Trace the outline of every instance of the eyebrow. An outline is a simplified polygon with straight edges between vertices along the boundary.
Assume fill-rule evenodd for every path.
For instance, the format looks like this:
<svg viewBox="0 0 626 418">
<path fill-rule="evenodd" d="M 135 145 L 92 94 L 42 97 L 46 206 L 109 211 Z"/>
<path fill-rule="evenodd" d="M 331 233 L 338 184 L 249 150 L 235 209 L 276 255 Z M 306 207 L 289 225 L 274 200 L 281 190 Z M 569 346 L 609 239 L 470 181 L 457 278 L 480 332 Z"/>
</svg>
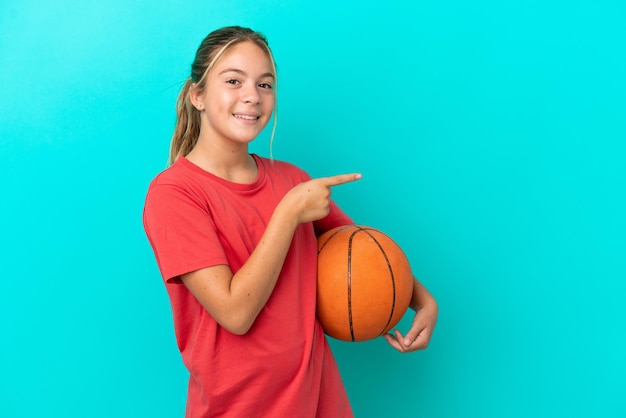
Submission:
<svg viewBox="0 0 626 418">
<path fill-rule="evenodd" d="M 228 68 L 218 73 L 221 75 L 230 72 L 234 72 L 242 75 L 246 75 L 246 74 L 243 70 L 235 68 Z M 259 78 L 272 77 L 270 78 L 276 79 L 275 78 L 274 74 L 270 72 L 267 72 L 262 74 Z"/>
</svg>

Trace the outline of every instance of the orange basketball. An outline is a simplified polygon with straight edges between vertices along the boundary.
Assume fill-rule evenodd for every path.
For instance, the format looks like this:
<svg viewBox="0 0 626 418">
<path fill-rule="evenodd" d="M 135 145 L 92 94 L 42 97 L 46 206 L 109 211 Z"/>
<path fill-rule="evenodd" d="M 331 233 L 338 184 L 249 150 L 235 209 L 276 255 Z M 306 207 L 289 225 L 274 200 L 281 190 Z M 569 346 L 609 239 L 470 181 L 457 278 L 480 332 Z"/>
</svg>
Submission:
<svg viewBox="0 0 626 418">
<path fill-rule="evenodd" d="M 326 334 L 337 339 L 347 341 L 363 341 L 375 338 L 384 334 L 397 324 L 408 308 L 412 295 L 413 277 L 408 260 L 398 245 L 385 234 L 375 229 L 364 226 L 348 225 L 329 230 L 318 238 L 317 315 Z"/>
</svg>

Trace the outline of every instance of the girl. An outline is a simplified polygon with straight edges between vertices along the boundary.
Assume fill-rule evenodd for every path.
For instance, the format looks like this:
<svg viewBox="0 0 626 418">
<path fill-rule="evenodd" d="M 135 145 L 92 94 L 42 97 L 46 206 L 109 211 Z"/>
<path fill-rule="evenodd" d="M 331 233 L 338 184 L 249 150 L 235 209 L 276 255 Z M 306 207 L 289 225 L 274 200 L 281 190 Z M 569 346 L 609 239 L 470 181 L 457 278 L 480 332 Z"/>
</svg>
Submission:
<svg viewBox="0 0 626 418">
<path fill-rule="evenodd" d="M 348 174 L 312 180 L 305 172 L 288 163 L 266 159 L 248 152 L 248 145 L 265 127 L 275 109 L 276 68 L 267 41 L 262 35 L 247 28 L 227 27 L 213 32 L 204 39 L 197 51 L 190 76 L 180 93 L 177 109 L 178 120 L 171 144 L 170 167 L 158 175 L 149 186 L 144 211 L 144 226 L 153 249 L 171 301 L 177 342 L 184 362 L 190 373 L 186 417 L 232 416 L 237 417 L 352 417 L 352 411 L 335 362 L 315 313 L 317 249 L 316 236 L 334 227 L 353 223 L 330 198 L 330 187 L 360 179 L 360 174 Z M 426 348 L 436 322 L 437 305 L 427 290 L 416 279 L 411 306 L 417 312 L 411 329 L 405 337 L 398 331 L 385 337 L 391 346 L 403 352 Z"/>
</svg>

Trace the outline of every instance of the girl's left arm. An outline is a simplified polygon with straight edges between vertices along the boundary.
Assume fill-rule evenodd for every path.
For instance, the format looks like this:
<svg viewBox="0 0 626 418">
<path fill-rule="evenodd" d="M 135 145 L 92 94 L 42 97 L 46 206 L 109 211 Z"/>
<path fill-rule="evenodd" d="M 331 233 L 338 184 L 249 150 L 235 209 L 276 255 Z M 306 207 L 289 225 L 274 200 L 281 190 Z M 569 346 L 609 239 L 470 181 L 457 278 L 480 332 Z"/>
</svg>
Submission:
<svg viewBox="0 0 626 418">
<path fill-rule="evenodd" d="M 411 352 L 427 348 L 436 324 L 438 313 L 438 306 L 436 301 L 426 288 L 416 279 L 414 279 L 413 293 L 410 308 L 414 310 L 415 314 L 412 325 L 410 329 L 404 337 L 398 329 L 390 333 L 383 336 L 392 347 L 401 352 Z"/>
</svg>

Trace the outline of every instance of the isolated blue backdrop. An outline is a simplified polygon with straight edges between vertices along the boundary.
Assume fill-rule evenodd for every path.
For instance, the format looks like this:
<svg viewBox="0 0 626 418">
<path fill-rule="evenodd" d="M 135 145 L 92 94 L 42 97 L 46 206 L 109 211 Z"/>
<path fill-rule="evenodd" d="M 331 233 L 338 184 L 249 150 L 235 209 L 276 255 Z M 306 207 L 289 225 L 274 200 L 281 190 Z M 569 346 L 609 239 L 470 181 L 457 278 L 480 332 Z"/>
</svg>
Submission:
<svg viewBox="0 0 626 418">
<path fill-rule="evenodd" d="M 625 385 L 626 201 L 626 53 L 625 6 L 620 0 L 514 1 L 476 0 L 369 2 L 345 1 L 105 1 L 4 0 L 0 6 L 0 214 L 3 220 L 0 236 L 0 417 L 178 417 L 183 415 L 187 377 L 175 345 L 169 303 L 141 224 L 143 200 L 149 180 L 165 166 L 174 117 L 174 103 L 199 42 L 211 30 L 230 24 L 248 25 L 267 34 L 279 65 L 279 122 L 273 157 L 292 161 L 317 176 L 360 170 L 364 180 L 335 189 L 334 197 L 358 222 L 384 230 L 405 248 L 415 272 L 440 302 L 440 320 L 429 350 L 408 355 L 397 354 L 381 340 L 356 344 L 331 341 L 357 416 L 464 417 L 626 417 Z M 252 146 L 255 152 L 269 155 L 268 133 Z M 400 324 L 406 330 L 410 316 Z"/>
</svg>

